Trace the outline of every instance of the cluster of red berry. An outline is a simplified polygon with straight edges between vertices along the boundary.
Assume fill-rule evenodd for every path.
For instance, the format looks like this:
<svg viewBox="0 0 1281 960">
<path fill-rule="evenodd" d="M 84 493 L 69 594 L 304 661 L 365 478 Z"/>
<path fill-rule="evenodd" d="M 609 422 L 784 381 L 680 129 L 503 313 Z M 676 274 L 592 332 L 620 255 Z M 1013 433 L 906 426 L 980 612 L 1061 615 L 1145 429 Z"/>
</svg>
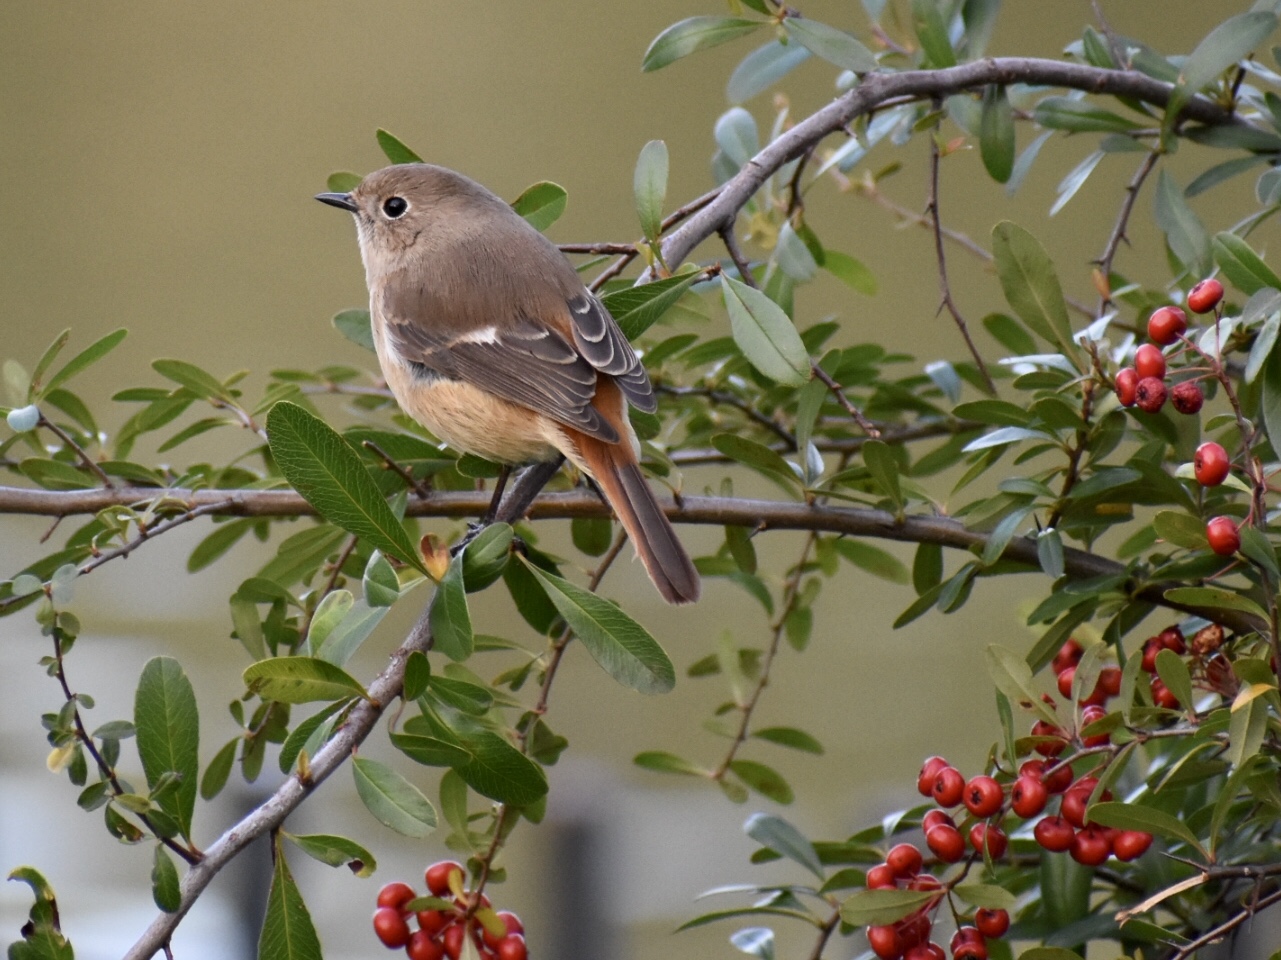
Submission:
<svg viewBox="0 0 1281 960">
<path fill-rule="evenodd" d="M 1183 310 L 1175 306 L 1162 306 L 1152 313 L 1148 322 L 1148 335 L 1152 343 L 1140 344 L 1135 353 L 1134 366 L 1120 369 L 1114 379 L 1115 391 L 1123 407 L 1136 406 L 1149 413 L 1157 413 L 1164 405 L 1168 396 L 1177 412 L 1190 415 L 1199 413 L 1204 401 L 1202 390 L 1194 379 L 1176 383 L 1168 392 L 1165 383 L 1167 359 L 1161 348 L 1183 340 L 1187 329 L 1187 318 Z M 1194 461 L 1195 477 L 1202 486 L 1211 487 L 1221 484 L 1230 473 L 1230 461 L 1223 446 L 1210 441 L 1198 448 Z M 1227 556 L 1234 554 L 1240 547 L 1239 529 L 1232 517 L 1218 516 L 1207 522 L 1206 533 L 1210 547 L 1216 554 Z M 1187 295 L 1187 306 L 1195 314 L 1205 314 L 1217 310 L 1225 289 L 1218 280 L 1211 278 L 1200 281 Z"/>
<path fill-rule="evenodd" d="M 429 866 L 424 875 L 429 896 L 420 899 L 412 887 L 399 881 L 386 884 L 379 892 L 373 922 L 375 934 L 387 948 L 404 947 L 409 960 L 459 960 L 469 933 L 480 960 L 527 960 L 527 949 L 519 916 L 507 911 L 494 912 L 488 897 L 468 893 L 463 888 L 463 868 L 455 861 L 442 861 Z M 408 920 L 415 917 L 418 929 L 411 931 Z"/>
</svg>

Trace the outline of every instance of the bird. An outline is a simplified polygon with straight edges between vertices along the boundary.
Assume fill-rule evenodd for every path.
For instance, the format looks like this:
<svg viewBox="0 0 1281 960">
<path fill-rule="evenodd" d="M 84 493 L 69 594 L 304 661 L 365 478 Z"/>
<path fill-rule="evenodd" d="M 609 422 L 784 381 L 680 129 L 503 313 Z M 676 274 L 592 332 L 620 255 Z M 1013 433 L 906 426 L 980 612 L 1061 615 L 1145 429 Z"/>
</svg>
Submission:
<svg viewBox="0 0 1281 960">
<path fill-rule="evenodd" d="M 500 197 L 465 175 L 431 163 L 393 165 L 371 173 L 349 192 L 320 193 L 315 199 L 353 214 L 369 292 L 372 334 L 382 375 L 402 410 L 450 447 L 508 466 L 551 461 L 562 455 L 592 479 L 623 527 L 657 590 L 669 604 L 693 603 L 700 595 L 700 577 L 640 469 L 639 442 L 628 416 L 628 405 L 653 413 L 658 404 L 645 367 L 606 307 L 588 290 L 565 255 Z"/>
</svg>

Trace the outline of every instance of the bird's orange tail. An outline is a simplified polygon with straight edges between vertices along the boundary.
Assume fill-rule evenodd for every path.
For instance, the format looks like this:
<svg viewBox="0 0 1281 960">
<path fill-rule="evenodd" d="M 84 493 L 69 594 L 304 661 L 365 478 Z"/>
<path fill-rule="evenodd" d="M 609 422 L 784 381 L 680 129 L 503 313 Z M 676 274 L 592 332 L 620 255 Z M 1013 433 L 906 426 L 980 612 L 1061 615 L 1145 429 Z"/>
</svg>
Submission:
<svg viewBox="0 0 1281 960">
<path fill-rule="evenodd" d="M 625 529 L 655 586 L 666 601 L 674 605 L 695 602 L 700 596 L 700 577 L 643 475 L 628 443 L 611 444 L 577 433 L 574 438 L 581 458 Z"/>
</svg>

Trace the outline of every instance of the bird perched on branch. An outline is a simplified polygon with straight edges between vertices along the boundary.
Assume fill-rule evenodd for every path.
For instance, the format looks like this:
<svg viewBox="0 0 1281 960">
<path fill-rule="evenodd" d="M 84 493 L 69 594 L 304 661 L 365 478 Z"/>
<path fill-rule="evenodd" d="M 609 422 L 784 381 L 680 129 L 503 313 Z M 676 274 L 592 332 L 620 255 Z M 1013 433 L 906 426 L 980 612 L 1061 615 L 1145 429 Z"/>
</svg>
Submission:
<svg viewBox="0 0 1281 960">
<path fill-rule="evenodd" d="M 499 197 L 465 176 L 438 166 L 417 163 L 392 166 L 368 175 L 351 193 L 322 193 L 316 199 L 354 214 L 370 296 L 373 336 L 382 373 L 402 409 L 452 447 L 507 465 L 549 461 L 562 454 L 594 480 L 627 532 L 657 589 L 669 603 L 694 602 L 700 593 L 699 576 L 640 470 L 638 440 L 628 418 L 628 404 L 653 413 L 657 402 L 646 371 L 612 316 L 585 287 L 565 255 Z"/>
</svg>

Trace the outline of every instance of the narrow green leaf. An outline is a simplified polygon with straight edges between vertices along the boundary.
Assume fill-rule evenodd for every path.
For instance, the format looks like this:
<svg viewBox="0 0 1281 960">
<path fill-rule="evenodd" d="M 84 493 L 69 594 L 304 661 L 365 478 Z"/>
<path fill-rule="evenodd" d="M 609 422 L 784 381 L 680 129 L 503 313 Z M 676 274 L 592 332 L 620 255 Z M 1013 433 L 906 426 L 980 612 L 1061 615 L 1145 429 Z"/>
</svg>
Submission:
<svg viewBox="0 0 1281 960">
<path fill-rule="evenodd" d="M 912 0 L 911 7 L 912 20 L 918 39 L 930 65 L 937 68 L 948 68 L 956 65 L 956 56 L 950 42 L 947 27 L 940 9 L 939 0 Z"/>
<path fill-rule="evenodd" d="M 663 140 L 651 140 L 641 149 L 634 173 L 634 199 L 643 234 L 650 241 L 656 241 L 661 233 L 662 213 L 667 191 L 668 171 L 668 149 Z"/>
<path fill-rule="evenodd" d="M 641 335 L 684 295 L 691 286 L 703 277 L 698 273 L 686 273 L 612 292 L 602 298 L 602 303 L 615 319 L 625 336 L 633 341 Z"/>
<path fill-rule="evenodd" d="M 1003 887 L 993 884 L 974 882 L 969 882 L 956 885 L 952 890 L 960 899 L 976 907 L 992 909 L 1014 910 L 1018 898 Z"/>
<path fill-rule="evenodd" d="M 867 889 L 854 893 L 841 904 L 840 913 L 843 921 L 852 926 L 879 925 L 893 923 L 922 907 L 938 894 L 928 891 L 895 890 L 885 889 Z"/>
<path fill-rule="evenodd" d="M 127 335 L 127 329 L 121 328 L 101 338 L 71 359 L 55 374 L 48 381 L 38 393 L 33 393 L 31 403 L 46 395 L 103 357 L 121 343 Z M 33 378 L 31 390 L 35 391 L 38 387 Z"/>
<path fill-rule="evenodd" d="M 376 138 L 379 146 L 392 164 L 422 163 L 421 157 L 392 134 L 381 128 L 376 131 Z"/>
<path fill-rule="evenodd" d="M 881 548 L 861 540 L 846 537 L 836 541 L 835 546 L 840 555 L 853 564 L 871 574 L 892 583 L 905 585 L 910 582 L 910 575 L 905 565 L 895 556 Z"/>
<path fill-rule="evenodd" d="M 991 644 L 986 647 L 985 658 L 988 672 L 995 685 L 1015 704 L 1030 705 L 1040 718 L 1057 725 L 1058 720 L 1054 713 L 1040 698 L 1040 692 L 1035 683 L 1031 669 L 1025 659 L 1012 651 L 995 644 Z"/>
<path fill-rule="evenodd" d="M 512 204 L 513 209 L 540 232 L 544 231 L 560 218 L 567 206 L 567 191 L 558 184 L 548 181 L 540 181 L 527 188 Z"/>
<path fill-rule="evenodd" d="M 1247 597 L 1233 591 L 1216 587 L 1176 587 L 1165 591 L 1164 598 L 1169 602 L 1204 608 L 1238 610 L 1267 621 L 1268 617 L 1266 612 L 1259 604 Z"/>
<path fill-rule="evenodd" d="M 1251 296 L 1263 289 L 1281 289 L 1281 279 L 1243 239 L 1229 232 L 1221 232 L 1213 238 L 1212 245 L 1214 257 L 1229 280 L 1246 294 Z"/>
<path fill-rule="evenodd" d="M 675 23 L 660 33 L 647 49 L 642 62 L 642 70 L 648 72 L 660 69 L 677 60 L 693 53 L 725 43 L 752 32 L 763 26 L 765 21 L 719 16 L 696 16 Z"/>
<path fill-rule="evenodd" d="M 1090 102 L 1062 96 L 1052 96 L 1041 100 L 1033 110 L 1033 118 L 1040 126 L 1072 132 L 1126 133 L 1142 127 L 1139 123 L 1098 107 Z"/>
<path fill-rule="evenodd" d="M 371 606 L 364 598 L 356 600 L 313 652 L 313 656 L 340 667 L 344 666 L 373 632 L 390 610 L 389 606 Z"/>
<path fill-rule="evenodd" d="M 860 261 L 840 251 L 826 250 L 820 266 L 856 291 L 871 296 L 878 292 L 878 283 L 874 274 Z"/>
<path fill-rule="evenodd" d="M 316 742 L 322 742 L 328 739 L 328 734 L 332 729 L 332 718 L 348 706 L 352 701 L 348 699 L 336 701 L 325 707 L 316 714 L 298 723 L 288 735 L 281 746 L 278 765 L 281 772 L 287 775 L 293 772 L 299 757 L 307 746 L 315 746 L 312 736 L 316 736 Z"/>
<path fill-rule="evenodd" d="M 1181 80 L 1189 92 L 1196 92 L 1215 79 L 1227 69 L 1246 57 L 1277 28 L 1276 14 L 1259 11 L 1253 11 L 1234 16 L 1217 25 L 1197 46 L 1184 62 L 1181 73 Z"/>
<path fill-rule="evenodd" d="M 1153 529 L 1159 538 L 1173 545 L 1187 549 L 1203 549 L 1207 544 L 1204 522 L 1198 518 L 1182 511 L 1164 510 L 1157 513 L 1153 519 Z"/>
<path fill-rule="evenodd" d="M 891 450 L 883 441 L 871 440 L 864 444 L 862 452 L 865 465 L 883 494 L 893 501 L 897 509 L 901 510 L 905 503 L 899 480 L 899 468 Z"/>
<path fill-rule="evenodd" d="M 999 278 L 1008 303 L 1027 326 L 1049 343 L 1056 345 L 1068 358 L 1075 355 L 1066 304 L 1053 264 L 1040 242 L 1024 229 L 1009 221 L 1002 221 L 993 230 L 993 250 Z"/>
<path fill-rule="evenodd" d="M 1150 807 L 1120 802 L 1104 802 L 1091 805 L 1087 812 L 1087 821 L 1128 830 L 1140 830 L 1187 843 L 1205 857 L 1206 852 L 1195 834 L 1183 822 L 1173 815 Z"/>
<path fill-rule="evenodd" d="M 841 68 L 860 74 L 870 73 L 878 68 L 878 62 L 870 50 L 850 34 L 815 20 L 793 16 L 783 19 L 783 26 L 789 37 L 814 54 Z"/>
<path fill-rule="evenodd" d="M 730 763 L 729 769 L 751 789 L 777 803 L 785 805 L 794 801 L 794 792 L 788 783 L 776 770 L 762 763 L 738 758 Z"/>
<path fill-rule="evenodd" d="M 786 386 L 801 386 L 811 378 L 809 355 L 794 325 L 785 312 L 764 293 L 728 276 L 722 276 L 722 290 L 735 342 L 752 365 L 764 375 Z"/>
<path fill-rule="evenodd" d="M 738 434 L 723 433 L 712 436 L 712 444 L 719 452 L 756 471 L 774 482 L 790 495 L 796 495 L 799 485 L 799 479 L 786 460 L 774 450 L 756 441 Z"/>
<path fill-rule="evenodd" d="M 230 395 L 223 383 L 211 374 L 195 365 L 184 361 L 173 359 L 159 359 L 152 362 L 153 370 L 184 387 L 198 397 L 208 400 L 231 400 Z"/>
<path fill-rule="evenodd" d="M 744 825 L 745 833 L 764 847 L 800 865 L 815 875 L 821 881 L 825 875 L 822 864 L 812 844 L 798 829 L 785 819 L 768 814 L 756 813 L 749 817 Z"/>
<path fill-rule="evenodd" d="M 370 313 L 367 309 L 348 309 L 335 314 L 332 320 L 334 327 L 349 341 L 370 351 L 375 351 Z"/>
<path fill-rule="evenodd" d="M 432 603 L 429 620 L 434 640 L 434 647 L 455 661 L 467 660 L 474 648 L 474 637 L 463 578 L 463 554 L 453 558 L 445 575 L 437 586 L 437 593 Z"/>
<path fill-rule="evenodd" d="M 163 844 L 157 843 L 154 850 L 153 865 L 151 876 L 153 900 L 158 908 L 167 913 L 176 913 L 181 904 L 178 871 L 173 861 L 166 852 Z"/>
<path fill-rule="evenodd" d="M 1274 449 L 1281 447 L 1281 350 L 1274 349 L 1263 363 L 1260 407 L 1264 429 Z"/>
<path fill-rule="evenodd" d="M 791 727 L 770 727 L 753 731 L 751 735 L 756 738 L 790 748 L 817 755 L 821 755 L 825 752 L 820 742 L 813 736 L 801 730 Z"/>
<path fill-rule="evenodd" d="M 295 404 L 281 401 L 268 413 L 267 424 L 271 451 L 284 476 L 297 491 L 329 521 L 362 538 L 378 549 L 427 573 L 419 553 L 358 456 L 346 441 L 323 422 Z"/>
<path fill-rule="evenodd" d="M 980 128 L 980 147 L 982 160 L 990 176 L 999 183 L 1007 183 L 1013 171 L 1016 144 L 1013 113 L 1003 86 L 992 84 L 985 88 Z"/>
<path fill-rule="evenodd" d="M 402 694 L 407 701 L 415 700 L 425 692 L 430 681 L 431 675 L 430 661 L 425 654 L 415 649 L 410 653 L 405 666 Z"/>
<path fill-rule="evenodd" d="M 285 837 L 314 859 L 333 867 L 346 866 L 358 877 L 369 877 L 376 869 L 376 861 L 372 854 L 358 843 L 342 836 L 320 834 L 308 835 L 295 835 L 282 831 Z"/>
<path fill-rule="evenodd" d="M 773 40 L 749 54 L 735 69 L 727 82 L 726 95 L 728 102 L 736 105 L 741 104 L 772 86 L 811 56 L 810 51 L 799 43 L 784 44 Z"/>
<path fill-rule="evenodd" d="M 489 731 L 484 731 L 465 737 L 464 744 L 471 755 L 471 760 L 453 767 L 467 784 L 482 795 L 502 803 L 518 806 L 525 806 L 536 802 L 547 793 L 548 786 L 545 774 L 539 765 L 519 751 L 500 735 Z"/>
<path fill-rule="evenodd" d="M 264 699 L 287 703 L 301 703 L 332 700 L 356 696 L 367 697 L 362 685 L 335 664 L 306 656 L 273 657 L 251 665 L 243 672 L 243 679 L 248 689 Z"/>
<path fill-rule="evenodd" d="M 1064 560 L 1064 550 L 1061 536 L 1055 528 L 1048 528 L 1041 531 L 1037 538 L 1037 546 L 1038 560 L 1043 571 L 1053 579 L 1057 579 L 1063 575 L 1065 569 Z"/>
<path fill-rule="evenodd" d="M 322 960 L 322 949 L 308 910 L 288 868 L 283 852 L 277 849 L 266 911 L 258 945 L 258 960 Z"/>
<path fill-rule="evenodd" d="M 1171 250 L 1187 270 L 1196 276 L 1207 276 L 1211 267 L 1211 244 L 1209 235 L 1201 221 L 1191 209 L 1184 198 L 1182 190 L 1163 168 L 1158 175 L 1154 199 L 1154 217 L 1157 224 L 1164 233 Z"/>
<path fill-rule="evenodd" d="M 538 568 L 522 557 L 522 562 L 537 579 L 561 615 L 600 666 L 621 684 L 644 693 L 663 693 L 671 690 L 675 682 L 674 667 L 664 651 L 649 633 L 614 604 L 563 579 Z"/>
<path fill-rule="evenodd" d="M 636 755 L 633 760 L 634 764 L 644 769 L 659 772 L 696 776 L 706 776 L 708 772 L 693 763 L 671 753 L 662 751 L 647 751 Z"/>
<path fill-rule="evenodd" d="M 168 657 L 155 657 L 144 666 L 135 695 L 134 720 L 138 750 L 148 785 L 153 788 L 167 773 L 179 777 L 178 787 L 159 796 L 156 801 L 160 808 L 176 822 L 184 837 L 190 838 L 193 814 L 199 779 L 199 721 L 194 689 L 177 661 Z"/>
<path fill-rule="evenodd" d="M 241 744 L 241 739 L 236 737 L 226 743 L 218 752 L 210 762 L 205 771 L 200 783 L 200 797 L 206 801 L 211 800 L 220 793 L 227 781 L 234 764 L 236 749 Z"/>
<path fill-rule="evenodd" d="M 437 821 L 435 810 L 424 795 L 392 768 L 377 761 L 362 757 L 356 757 L 351 761 L 357 792 L 367 809 L 382 823 L 402 835 L 417 838 L 426 836 L 435 829 Z"/>
<path fill-rule="evenodd" d="M 1186 710 L 1194 710 L 1193 691 L 1189 669 L 1184 660 L 1172 650 L 1165 649 L 1159 652 L 1156 659 L 1157 674 Z"/>
</svg>

